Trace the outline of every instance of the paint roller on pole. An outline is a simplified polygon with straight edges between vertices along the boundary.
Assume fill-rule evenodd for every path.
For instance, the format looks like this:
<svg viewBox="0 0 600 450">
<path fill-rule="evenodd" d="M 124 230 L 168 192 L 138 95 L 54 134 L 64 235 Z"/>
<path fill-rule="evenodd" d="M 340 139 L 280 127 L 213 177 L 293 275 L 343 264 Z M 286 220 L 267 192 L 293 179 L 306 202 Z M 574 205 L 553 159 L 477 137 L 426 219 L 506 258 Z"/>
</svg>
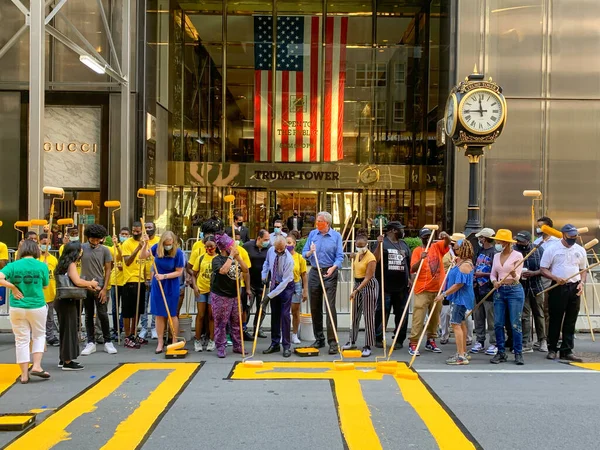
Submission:
<svg viewBox="0 0 600 450">
<path fill-rule="evenodd" d="M 117 274 L 115 277 L 115 304 L 117 319 L 117 326 L 116 324 L 117 332 L 118 343 L 120 346 L 120 335 L 119 304 L 119 299 L 118 284 L 116 280 L 118 276 L 118 272 L 122 270 L 122 260 L 119 264 L 116 260 L 116 253 L 114 262 L 115 270 L 117 270 Z M 107 208 L 112 209 L 111 214 L 112 230 L 113 236 L 116 236 L 116 229 L 115 212 L 121 210 L 121 205 L 120 201 L 114 200 L 109 200 L 104 202 L 104 206 Z M 118 238 L 113 244 L 117 250 L 119 246 Z"/>
<path fill-rule="evenodd" d="M 405 307 L 403 312 L 387 355 L 387 359 L 384 361 L 376 361 L 376 371 L 383 373 L 394 374 L 395 376 L 410 379 L 417 379 L 417 374 L 409 370 L 407 366 L 400 367 L 397 361 L 390 361 L 390 359 L 398 338 L 400 330 L 407 314 L 411 298 L 413 296 L 416 286 L 416 282 L 420 274 L 425 259 L 423 258 L 420 262 L 411 289 L 407 298 Z M 432 231 L 423 253 L 426 253 L 431 245 L 435 232 L 439 229 L 439 225 L 426 225 L 423 227 Z M 383 331 L 385 334 L 385 329 Z"/>
<path fill-rule="evenodd" d="M 64 189 L 59 187 L 47 186 L 43 186 L 42 193 L 53 197 L 51 203 L 49 213 L 49 234 L 48 232 L 50 242 L 52 242 L 52 226 L 55 210 L 55 200 L 64 200 Z M 45 258 L 48 254 L 48 245 L 45 252 Z"/>
<path fill-rule="evenodd" d="M 240 281 L 240 270 L 239 265 L 237 261 L 235 261 L 236 265 L 236 284 L 237 300 L 239 321 L 240 335 L 240 339 L 242 350 L 242 359 L 245 360 L 245 353 L 243 333 L 242 312 L 241 302 Z M 234 214 L 233 209 L 235 201 L 235 195 L 229 194 L 224 196 L 224 201 L 230 205 L 229 216 L 230 221 L 231 225 L 231 229 L 232 239 L 235 240 L 235 227 Z M 258 324 L 261 322 L 257 322 Z"/>
<path fill-rule="evenodd" d="M 350 305 L 350 334 L 348 342 L 353 342 L 353 324 L 354 300 L 351 296 L 349 301 Z M 342 350 L 342 353 L 345 358 L 358 358 L 362 357 L 362 352 L 357 349 L 350 349 L 346 350 Z M 351 260 L 351 275 L 350 280 L 351 292 L 353 291 L 354 281 L 354 262 L 355 261 Z M 352 238 L 351 243 L 352 248 L 354 251 L 355 239 L 355 232 L 354 228 L 351 228 L 350 234 Z"/>
<path fill-rule="evenodd" d="M 83 243 L 85 241 L 84 236 L 85 224 L 86 220 L 85 217 L 87 211 L 92 209 L 93 205 L 92 201 L 88 200 L 75 200 L 74 205 L 78 208 L 82 208 L 81 216 L 83 216 L 83 220 L 80 216 L 79 221 L 79 228 L 80 238 Z"/>
<path fill-rule="evenodd" d="M 535 225 L 536 221 L 535 208 L 535 201 L 542 201 L 542 192 L 538 190 L 523 190 L 523 196 L 532 199 L 531 212 L 532 235 L 533 237 L 535 234 Z"/>
<path fill-rule="evenodd" d="M 25 232 L 19 228 L 24 228 L 28 229 L 31 225 L 31 221 L 18 221 L 14 223 L 14 228 L 16 231 L 21 233 L 21 241 L 22 239 L 23 241 Z"/>
<path fill-rule="evenodd" d="M 597 254 L 593 248 L 598 244 L 598 239 L 594 239 L 583 246 L 586 251 L 590 251 L 596 261 L 596 262 L 600 262 L 600 260 Z M 600 297 L 597 292 L 596 288 L 596 284 L 593 276 L 590 272 L 591 281 L 592 279 L 592 284 L 597 302 L 600 310 Z M 577 230 L 579 234 L 589 233 L 588 227 L 582 227 Z"/>
<path fill-rule="evenodd" d="M 255 354 L 257 342 L 259 327 L 257 326 L 254 331 L 254 337 L 253 341 L 252 352 L 250 356 L 243 358 L 243 362 L 244 366 L 249 367 L 262 367 L 265 363 L 261 360 L 253 360 Z M 262 317 L 263 307 L 263 303 L 266 292 L 267 285 L 264 285 L 262 291 L 261 300 L 258 317 L 257 324 L 259 324 Z"/>
<path fill-rule="evenodd" d="M 552 236 L 562 239 L 562 232 L 555 229 L 546 225 L 542 225 L 541 229 L 543 233 Z M 475 311 L 499 288 L 495 287 L 481 300 L 477 303 L 473 309 L 466 315 L 465 320 L 472 316 Z M 536 245 L 534 245 L 532 250 L 524 256 L 524 258 L 518 263 L 517 263 L 513 269 L 514 270 L 521 266 L 543 243 L 543 239 Z M 511 276 L 510 271 L 500 282 L 500 286 L 507 279 Z"/>
</svg>

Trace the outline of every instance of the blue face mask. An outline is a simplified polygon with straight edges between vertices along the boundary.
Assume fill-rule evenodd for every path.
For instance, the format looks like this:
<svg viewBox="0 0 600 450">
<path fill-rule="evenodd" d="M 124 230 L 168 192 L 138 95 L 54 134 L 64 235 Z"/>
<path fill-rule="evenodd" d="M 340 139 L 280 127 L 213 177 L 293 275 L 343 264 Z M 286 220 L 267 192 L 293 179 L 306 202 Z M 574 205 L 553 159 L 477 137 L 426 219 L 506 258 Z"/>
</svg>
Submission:
<svg viewBox="0 0 600 450">
<path fill-rule="evenodd" d="M 119 240 L 122 244 L 124 242 L 129 238 L 126 236 L 119 236 Z"/>
<path fill-rule="evenodd" d="M 263 241 L 262 244 L 262 248 L 267 248 L 269 246 L 269 242 L 267 241 Z"/>
<path fill-rule="evenodd" d="M 42 252 L 46 252 L 46 251 L 50 250 L 50 246 L 48 245 L 40 244 L 40 249 Z"/>
<path fill-rule="evenodd" d="M 274 228 L 274 233 L 277 234 L 279 234 L 281 232 L 281 228 L 277 227 Z"/>
</svg>

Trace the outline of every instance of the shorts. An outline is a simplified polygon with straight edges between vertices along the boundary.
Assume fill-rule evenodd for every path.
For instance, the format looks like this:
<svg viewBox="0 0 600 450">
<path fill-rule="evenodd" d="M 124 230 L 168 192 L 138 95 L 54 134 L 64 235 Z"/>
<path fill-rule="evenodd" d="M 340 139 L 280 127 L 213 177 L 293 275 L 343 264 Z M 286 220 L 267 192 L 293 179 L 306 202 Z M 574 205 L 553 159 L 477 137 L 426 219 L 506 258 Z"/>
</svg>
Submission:
<svg viewBox="0 0 600 450">
<path fill-rule="evenodd" d="M 459 305 L 453 304 L 452 307 L 450 323 L 452 324 L 459 325 L 463 322 L 465 321 L 467 308 L 463 305 Z"/>
<path fill-rule="evenodd" d="M 195 298 L 195 301 L 198 303 L 206 303 L 210 305 L 211 304 L 210 293 L 210 292 L 207 293 L 201 294 Z"/>
<path fill-rule="evenodd" d="M 138 286 L 138 282 L 128 282 L 122 288 L 122 317 L 128 319 L 135 318 L 136 312 L 136 303 Z M 138 301 L 139 309 L 138 313 L 141 315 L 145 313 L 145 297 L 146 287 L 145 283 L 140 283 L 140 292 Z"/>
<path fill-rule="evenodd" d="M 302 281 L 300 281 L 294 283 L 294 294 L 292 298 L 292 303 L 294 304 L 298 304 L 302 303 L 302 294 L 303 290 Z"/>
</svg>

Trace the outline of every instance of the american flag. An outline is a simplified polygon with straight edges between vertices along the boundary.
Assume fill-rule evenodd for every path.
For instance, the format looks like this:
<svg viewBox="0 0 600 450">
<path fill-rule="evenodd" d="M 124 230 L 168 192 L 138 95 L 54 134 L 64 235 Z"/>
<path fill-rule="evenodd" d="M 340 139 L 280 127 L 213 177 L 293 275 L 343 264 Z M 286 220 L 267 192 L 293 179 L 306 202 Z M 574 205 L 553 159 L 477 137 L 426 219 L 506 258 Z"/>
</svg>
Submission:
<svg viewBox="0 0 600 450">
<path fill-rule="evenodd" d="M 274 76 L 272 71 L 273 57 L 273 21 L 271 16 L 254 16 L 255 57 L 254 122 L 254 152 L 256 161 L 315 162 L 320 160 L 321 133 L 324 133 L 323 160 L 336 161 L 343 159 L 343 109 L 346 68 L 346 50 L 348 19 L 344 17 L 326 17 L 325 39 L 322 39 L 322 18 L 314 16 L 277 16 L 276 51 L 276 70 Z M 325 51 L 325 80 L 321 79 L 322 51 Z M 324 101 L 324 122 L 322 126 L 321 101 Z"/>
</svg>

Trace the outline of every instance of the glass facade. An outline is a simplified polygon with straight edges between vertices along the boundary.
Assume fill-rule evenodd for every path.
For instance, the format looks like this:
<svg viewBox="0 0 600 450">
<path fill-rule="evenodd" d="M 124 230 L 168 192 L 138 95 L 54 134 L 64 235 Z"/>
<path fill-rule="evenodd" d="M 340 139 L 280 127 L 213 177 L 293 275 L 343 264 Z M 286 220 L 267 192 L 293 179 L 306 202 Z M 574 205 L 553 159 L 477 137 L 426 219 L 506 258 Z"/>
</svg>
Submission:
<svg viewBox="0 0 600 450">
<path fill-rule="evenodd" d="M 368 227 L 379 214 L 406 223 L 411 229 L 430 222 L 444 223 L 445 149 L 436 139 L 436 124 L 441 117 L 439 80 L 443 62 L 440 27 L 447 18 L 440 11 L 440 2 L 427 0 L 365 2 L 353 0 L 341 2 L 308 1 L 227 2 L 205 0 L 192 2 L 172 1 L 159 8 L 158 77 L 159 103 L 168 113 L 158 126 L 166 131 L 164 138 L 157 140 L 157 168 L 163 161 L 169 169 L 156 174 L 157 194 L 156 218 L 161 225 L 175 230 L 185 239 L 197 237 L 197 226 L 216 209 L 225 218 L 228 206 L 221 199 L 230 191 L 236 195 L 235 210 L 243 213 L 253 235 L 260 227 L 270 227 L 275 216 L 289 217 L 298 208 L 308 232 L 315 213 L 322 209 L 332 210 L 335 224 L 342 226 L 353 211 L 358 211 L 358 225 Z"/>
</svg>

